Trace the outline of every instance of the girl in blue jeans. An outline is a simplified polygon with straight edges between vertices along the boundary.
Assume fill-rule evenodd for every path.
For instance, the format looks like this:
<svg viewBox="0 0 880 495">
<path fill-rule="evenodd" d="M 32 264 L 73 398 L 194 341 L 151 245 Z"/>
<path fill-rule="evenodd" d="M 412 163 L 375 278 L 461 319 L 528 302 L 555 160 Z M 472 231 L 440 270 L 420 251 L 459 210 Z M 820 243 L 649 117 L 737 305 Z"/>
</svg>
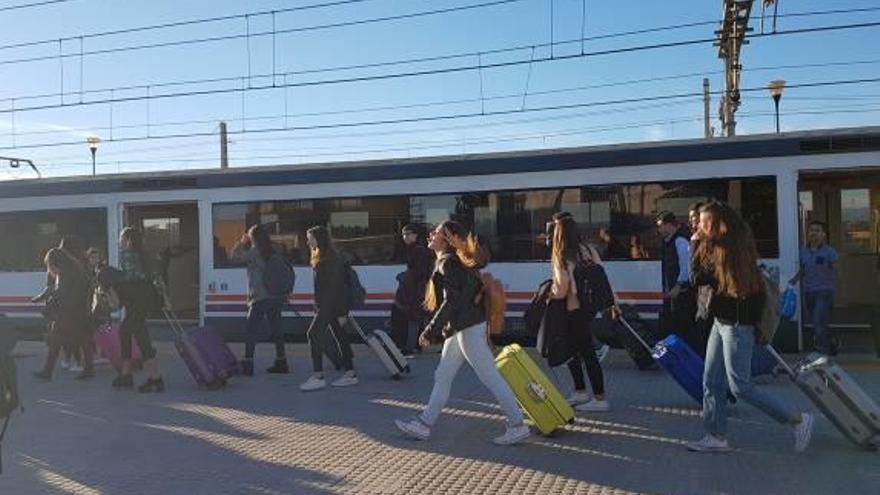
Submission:
<svg viewBox="0 0 880 495">
<path fill-rule="evenodd" d="M 727 452 L 731 450 L 727 440 L 727 389 L 737 398 L 749 403 L 780 423 L 790 425 L 793 430 L 795 451 L 800 452 L 806 449 L 811 437 L 813 422 L 812 414 L 798 412 L 756 387 L 751 380 L 751 361 L 756 339 L 756 324 L 760 321 L 765 299 L 763 279 L 758 267 L 758 255 L 750 228 L 732 208 L 715 201 L 701 207 L 699 224 L 693 239 L 700 242 L 693 261 L 693 285 L 712 287 L 712 295 L 708 307 L 713 323 L 708 342 L 704 372 L 703 418 L 706 435 L 700 440 L 688 443 L 688 450 L 703 452 Z"/>
</svg>

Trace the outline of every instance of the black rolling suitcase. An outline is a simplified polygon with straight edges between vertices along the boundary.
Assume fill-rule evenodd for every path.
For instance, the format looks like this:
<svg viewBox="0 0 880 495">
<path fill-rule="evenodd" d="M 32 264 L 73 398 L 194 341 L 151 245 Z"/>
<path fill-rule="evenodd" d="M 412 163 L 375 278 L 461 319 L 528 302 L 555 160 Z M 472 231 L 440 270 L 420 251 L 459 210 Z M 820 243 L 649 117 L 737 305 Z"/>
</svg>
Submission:
<svg viewBox="0 0 880 495">
<path fill-rule="evenodd" d="M 618 321 L 613 324 L 620 327 L 618 334 L 621 338 L 623 346 L 627 353 L 636 365 L 638 369 L 642 370 L 655 369 L 656 365 L 651 353 L 646 345 L 652 348 L 659 340 L 639 315 L 637 311 L 633 306 L 627 305 L 620 305 L 623 319 L 629 324 L 629 328 L 624 327 L 624 321 Z M 640 342 L 631 332 L 637 333 L 643 342 Z"/>
</svg>

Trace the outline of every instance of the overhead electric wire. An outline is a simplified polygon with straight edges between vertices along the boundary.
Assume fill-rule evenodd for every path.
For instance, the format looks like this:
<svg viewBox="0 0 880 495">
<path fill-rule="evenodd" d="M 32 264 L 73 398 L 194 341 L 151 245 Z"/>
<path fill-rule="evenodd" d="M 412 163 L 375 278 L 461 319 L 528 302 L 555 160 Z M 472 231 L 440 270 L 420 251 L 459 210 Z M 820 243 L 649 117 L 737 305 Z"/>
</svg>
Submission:
<svg viewBox="0 0 880 495">
<path fill-rule="evenodd" d="M 118 47 L 86 51 L 76 51 L 68 53 L 21 58 L 8 60 L 0 60 L 0 65 L 10 65 L 50 60 L 55 60 L 62 58 L 81 57 L 150 49 L 172 47 L 251 38 L 305 32 L 402 20 L 490 7 L 519 2 L 524 0 L 494 0 L 489 2 L 402 14 L 349 21 L 345 21 L 292 28 L 271 30 L 254 33 L 234 34 L 184 40 L 166 41 L 166 42 Z"/>
<path fill-rule="evenodd" d="M 80 39 L 87 39 L 135 33 L 146 31 L 188 26 L 198 24 L 218 22 L 268 15 L 275 14 L 317 9 L 369 2 L 374 0 L 337 0 L 328 2 L 278 9 L 206 18 L 135 27 L 100 32 L 88 33 L 64 37 L 31 41 L 4 45 L 0 45 L 0 51 L 4 50 L 37 46 L 47 44 L 56 44 L 59 40 L 66 41 Z M 71 1 L 69 0 L 55 0 L 59 1 Z"/>
<path fill-rule="evenodd" d="M 334 156 L 357 155 L 446 148 L 457 148 L 506 142 L 554 138 L 567 136 L 605 132 L 663 125 L 673 125 L 682 123 L 703 121 L 701 115 L 670 117 L 631 123 L 574 128 L 524 134 L 514 134 L 481 138 L 436 140 L 375 148 L 359 146 L 343 147 L 333 146 L 300 148 L 296 150 L 336 150 L 331 152 L 305 154 L 296 152 L 270 155 L 255 155 L 240 159 L 232 158 L 233 161 L 259 161 L 283 159 L 298 159 Z M 180 163 L 216 163 L 216 157 L 194 158 L 188 155 L 180 158 L 166 157 L 152 159 L 130 160 L 111 160 L 103 165 L 163 164 Z M 880 106 L 868 107 L 830 107 L 786 112 L 786 115 L 820 115 L 842 113 L 867 113 L 880 112 Z M 48 163 L 41 167 L 49 169 L 83 167 L 88 166 L 92 162 Z M 740 118 L 755 118 L 773 116 L 774 111 L 739 113 Z"/>
<path fill-rule="evenodd" d="M 270 128 L 232 130 L 228 134 L 242 134 L 332 129 L 402 124 L 418 122 L 435 122 L 467 118 L 562 110 L 569 109 L 605 106 L 612 106 L 629 103 L 638 103 L 656 101 L 671 101 L 702 96 L 704 92 L 690 92 L 686 93 L 659 95 L 600 101 L 512 109 L 480 112 L 480 111 L 455 114 L 438 115 L 369 121 L 342 122 Z M 787 85 L 787 89 L 811 88 L 876 83 L 880 83 L 880 77 L 843 80 L 806 82 Z M 105 142 L 121 142 L 184 138 L 202 136 L 215 135 L 215 131 L 160 135 L 136 136 L 105 140 Z M 79 141 L 25 144 L 11 147 L 0 147 L 0 149 L 28 149 L 46 147 L 81 146 L 83 142 Z M 761 86 L 740 89 L 743 93 L 766 91 L 766 87 Z M 724 91 L 714 91 L 710 94 L 719 95 Z"/>
<path fill-rule="evenodd" d="M 588 52 L 539 58 L 532 58 L 486 64 L 430 69 L 416 71 L 353 77 L 257 86 L 244 86 L 229 88 L 172 93 L 143 95 L 68 103 L 63 103 L 12 108 L 0 110 L 0 113 L 21 113 L 31 111 L 73 107 L 90 105 L 129 102 L 148 100 L 211 95 L 301 87 L 354 83 L 382 80 L 445 74 L 458 72 L 518 66 L 528 64 L 584 58 L 659 49 L 670 48 L 714 42 L 714 38 L 699 39 L 641 45 Z M 760 37 L 810 33 L 820 31 L 873 27 L 880 27 L 880 21 L 876 22 L 833 26 L 825 26 L 782 31 L 771 34 L 757 34 L 750 37 Z"/>
<path fill-rule="evenodd" d="M 0 7 L 0 12 L 2 12 L 27 9 L 36 7 L 40 7 L 54 4 L 63 3 L 71 1 L 72 0 L 45 0 L 23 4 L 4 6 Z"/>
</svg>

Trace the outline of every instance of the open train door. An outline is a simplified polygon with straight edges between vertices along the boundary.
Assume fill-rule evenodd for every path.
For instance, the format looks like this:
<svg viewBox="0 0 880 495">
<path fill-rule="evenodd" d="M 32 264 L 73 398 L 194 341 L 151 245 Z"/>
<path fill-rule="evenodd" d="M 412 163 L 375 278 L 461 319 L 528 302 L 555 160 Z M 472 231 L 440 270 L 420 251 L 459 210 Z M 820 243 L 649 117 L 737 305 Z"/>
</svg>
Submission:
<svg viewBox="0 0 880 495">
<path fill-rule="evenodd" d="M 199 283 L 200 277 L 198 204 L 194 202 L 177 202 L 173 203 L 150 203 L 126 204 L 122 206 L 122 217 L 123 226 L 133 226 L 142 230 L 146 247 L 152 258 L 155 270 L 165 283 L 172 306 L 180 319 L 197 321 L 199 317 Z M 149 316 L 156 318 L 161 316 L 157 314 Z"/>
</svg>

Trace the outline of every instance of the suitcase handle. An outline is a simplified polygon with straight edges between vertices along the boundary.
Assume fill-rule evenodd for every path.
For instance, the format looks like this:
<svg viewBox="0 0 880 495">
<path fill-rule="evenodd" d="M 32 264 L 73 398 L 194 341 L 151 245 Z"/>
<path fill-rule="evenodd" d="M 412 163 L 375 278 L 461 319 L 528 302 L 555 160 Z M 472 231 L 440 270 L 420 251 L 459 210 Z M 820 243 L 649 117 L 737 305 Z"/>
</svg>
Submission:
<svg viewBox="0 0 880 495">
<path fill-rule="evenodd" d="M 624 326 L 650 354 L 653 352 L 653 348 L 647 344 L 641 336 L 636 332 L 625 318 L 621 315 L 617 318 Z"/>
<path fill-rule="evenodd" d="M 781 357 L 772 345 L 768 344 L 763 347 L 775 358 L 775 359 L 782 367 L 786 373 L 790 378 L 794 380 L 797 374 L 793 368 Z"/>
</svg>

